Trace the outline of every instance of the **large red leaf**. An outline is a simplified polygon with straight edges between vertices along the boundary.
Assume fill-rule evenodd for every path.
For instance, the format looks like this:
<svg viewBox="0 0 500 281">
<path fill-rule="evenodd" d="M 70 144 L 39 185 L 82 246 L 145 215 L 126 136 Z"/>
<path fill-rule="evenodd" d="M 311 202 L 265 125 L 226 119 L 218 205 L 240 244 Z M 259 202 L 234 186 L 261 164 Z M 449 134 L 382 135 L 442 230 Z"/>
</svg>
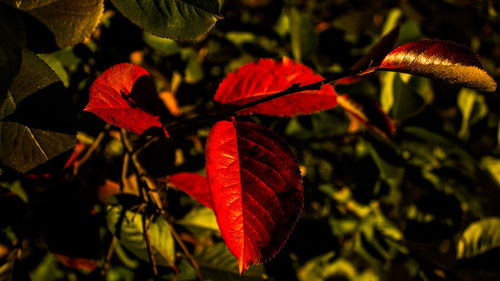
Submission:
<svg viewBox="0 0 500 281">
<path fill-rule="evenodd" d="M 492 77 L 484 70 L 477 54 L 465 46 L 450 41 L 428 40 L 422 40 L 403 45 L 390 52 L 374 70 L 387 70 L 408 73 L 427 77 L 440 79 L 450 83 L 479 90 L 492 92 L 496 90 L 496 83 Z"/>
<path fill-rule="evenodd" d="M 207 207 L 213 210 L 212 200 L 208 183 L 207 178 L 203 176 L 199 175 L 195 173 L 185 172 L 181 172 L 170 176 L 169 175 L 168 182 L 189 195 Z"/>
<path fill-rule="evenodd" d="M 89 102 L 84 110 L 95 114 L 107 122 L 135 133 L 140 134 L 149 129 L 154 127 L 163 128 L 160 119 L 161 104 L 149 74 L 145 69 L 136 65 L 128 63 L 123 63 L 114 66 L 108 69 L 94 81 L 90 89 L 89 98 Z"/>
<path fill-rule="evenodd" d="M 271 59 L 261 59 L 258 64 L 250 63 L 239 68 L 237 72 L 230 73 L 220 84 L 214 97 L 215 101 L 223 104 L 236 105 L 243 105 L 255 100 L 265 97 L 284 90 L 297 83 L 304 85 L 310 84 L 324 80 L 322 76 L 313 73 L 312 69 L 288 58 L 284 57 L 281 61 L 275 61 Z M 269 101 L 246 109 L 242 113 L 249 114 L 256 113 L 274 116 L 293 116 L 303 114 L 307 114 L 335 107 L 337 103 L 335 91 L 331 85 L 325 85 L 322 89 L 314 91 L 312 90 L 292 94 Z"/>
<path fill-rule="evenodd" d="M 298 162 L 291 150 L 282 139 L 264 126 L 248 122 L 242 122 L 234 121 L 221 121 L 215 124 L 208 137 L 206 147 L 206 166 L 213 205 L 219 227 L 223 238 L 231 253 L 238 258 L 240 273 L 244 272 L 250 265 L 263 262 L 273 257 L 284 244 L 297 220 L 303 205 L 303 191 Z"/>
</svg>

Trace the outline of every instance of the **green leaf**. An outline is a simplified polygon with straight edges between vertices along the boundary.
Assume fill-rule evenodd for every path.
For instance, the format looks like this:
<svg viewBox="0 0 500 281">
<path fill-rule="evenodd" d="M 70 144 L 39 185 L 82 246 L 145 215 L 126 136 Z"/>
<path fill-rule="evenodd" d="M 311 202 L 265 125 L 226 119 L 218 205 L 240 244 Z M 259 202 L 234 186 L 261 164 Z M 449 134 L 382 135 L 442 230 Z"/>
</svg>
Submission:
<svg viewBox="0 0 500 281">
<path fill-rule="evenodd" d="M 144 234 L 143 215 L 125 209 L 121 206 L 108 206 L 107 222 L 108 228 L 118 239 L 123 246 L 142 260 L 149 261 L 148 249 Z M 173 238 L 168 224 L 163 217 L 158 216 L 150 222 L 148 230 L 152 253 L 157 264 L 163 266 L 168 267 L 174 265 L 175 257 L 175 247 Z"/>
<path fill-rule="evenodd" d="M 465 230 L 457 245 L 457 259 L 471 258 L 484 253 L 500 246 L 500 218 L 496 217 L 490 217 L 492 218 L 487 218 L 471 223 Z"/>
<path fill-rule="evenodd" d="M 393 118 L 397 120 L 402 120 L 407 119 L 419 113 L 425 106 L 425 101 L 422 96 L 421 96 L 404 82 L 402 78 L 401 74 L 394 76 L 393 87 L 393 94 L 394 100 L 391 111 Z"/>
<path fill-rule="evenodd" d="M 152 48 L 161 52 L 165 55 L 168 56 L 176 54 L 180 52 L 181 51 L 181 47 L 177 44 L 177 42 L 171 39 L 159 37 L 152 34 L 148 32 L 144 32 L 143 35 L 144 42 L 150 46 Z"/>
<path fill-rule="evenodd" d="M 181 53 L 183 59 L 188 61 L 187 62 L 185 69 L 185 80 L 187 83 L 194 84 L 198 82 L 202 79 L 203 79 L 203 70 L 199 61 L 198 62 L 197 54 L 191 49 L 184 49 Z"/>
<path fill-rule="evenodd" d="M 106 281 L 133 281 L 135 276 L 134 271 L 129 268 L 125 267 L 123 267 L 113 266 L 106 271 Z"/>
<path fill-rule="evenodd" d="M 193 233 L 198 232 L 199 229 L 208 230 L 211 232 L 220 232 L 214 212 L 210 209 L 205 207 L 198 208 L 193 208 L 183 219 L 179 221 L 179 223 L 191 229 Z"/>
<path fill-rule="evenodd" d="M 0 182 L 0 187 L 3 187 L 9 190 L 13 193 L 17 195 L 23 202 L 28 203 L 29 198 L 26 192 L 23 188 L 20 181 L 18 179 L 17 181 L 11 182 Z"/>
<path fill-rule="evenodd" d="M 306 60 L 312 54 L 316 48 L 318 41 L 317 35 L 311 22 L 307 15 L 295 8 L 291 8 L 289 17 L 290 21 L 290 27 L 291 45 L 292 51 L 294 58 L 298 61 L 302 61 Z"/>
<path fill-rule="evenodd" d="M 298 270 L 297 274 L 300 281 L 321 281 L 333 279 L 348 280 L 354 280 L 358 274 L 356 267 L 352 263 L 347 260 L 343 258 L 333 259 L 335 255 L 334 252 L 329 252 L 324 255 L 314 258 L 310 260 L 302 267 Z"/>
<path fill-rule="evenodd" d="M 33 53 L 25 49 L 22 54 L 22 63 L 19 72 L 11 85 L 7 99 L 3 100 L 0 106 L 0 120 L 11 114 L 18 104 L 27 97 L 39 90 L 59 81 L 58 77 L 50 67 Z M 11 110 L 5 110 L 4 106 Z"/>
<path fill-rule="evenodd" d="M 24 173 L 39 165 L 72 148 L 75 143 L 75 135 L 71 134 L 52 131 L 33 127 L 29 125 L 20 123 L 14 120 L 5 119 L 16 112 L 19 103 L 39 90 L 59 81 L 57 76 L 48 65 L 30 51 L 24 50 L 23 52 L 21 68 L 14 80 L 6 98 L 0 102 L 0 145 L 0 158 L 3 164 Z"/>
<path fill-rule="evenodd" d="M 194 39 L 207 32 L 214 26 L 217 20 L 221 18 L 219 14 L 220 4 L 218 0 L 112 0 L 112 2 L 118 10 L 135 24 L 147 31 L 157 36 L 175 39 L 184 40 Z"/>
<path fill-rule="evenodd" d="M 21 8 L 36 18 L 41 22 L 46 25 L 49 30 L 54 34 L 56 42 L 59 47 L 65 47 L 75 45 L 84 41 L 85 38 L 89 37 L 97 26 L 103 13 L 104 7 L 104 0 L 81 0 L 77 1 L 71 0 L 48 0 L 44 1 L 32 1 L 27 5 L 21 5 Z"/>
<path fill-rule="evenodd" d="M 204 277 L 213 280 L 225 280 L 229 281 L 236 280 L 264 280 L 264 269 L 262 265 L 258 265 L 250 267 L 241 277 L 239 274 L 238 265 L 238 261 L 228 250 L 224 243 L 220 242 L 195 253 L 194 257 L 197 262 Z"/>
<path fill-rule="evenodd" d="M 500 185 L 500 159 L 494 157 L 488 156 L 486 156 L 481 159 L 481 167 L 485 169 L 489 172 L 499 185 Z"/>
<path fill-rule="evenodd" d="M 21 48 L 25 43 L 25 32 L 24 25 L 21 18 L 18 15 L 13 9 L 0 4 L 0 84 L 0 101 L 4 99 L 8 89 L 19 70 L 21 63 Z"/>
<path fill-rule="evenodd" d="M 484 97 L 474 90 L 466 88 L 462 88 L 459 93 L 457 99 L 457 103 L 460 110 L 462 114 L 462 122 L 461 127 L 458 133 L 459 137 L 464 139 L 468 138 L 469 134 L 469 130 L 470 126 L 476 123 L 488 115 L 488 108 Z"/>
<path fill-rule="evenodd" d="M 57 280 L 58 271 L 59 271 L 57 267 L 57 260 L 54 255 L 48 253 L 38 265 L 30 274 L 31 281 L 53 281 Z"/>
<path fill-rule="evenodd" d="M 392 107 L 394 103 L 394 84 L 397 73 L 393 72 L 385 72 L 380 75 L 381 86 L 380 101 L 381 108 L 382 108 L 384 112 L 389 112 Z"/>
<path fill-rule="evenodd" d="M 38 54 L 38 57 L 42 59 L 46 64 L 50 66 L 57 75 L 59 78 L 63 83 L 65 87 L 69 87 L 69 76 L 64 67 L 62 63 L 57 57 L 54 52 L 50 54 Z"/>
</svg>

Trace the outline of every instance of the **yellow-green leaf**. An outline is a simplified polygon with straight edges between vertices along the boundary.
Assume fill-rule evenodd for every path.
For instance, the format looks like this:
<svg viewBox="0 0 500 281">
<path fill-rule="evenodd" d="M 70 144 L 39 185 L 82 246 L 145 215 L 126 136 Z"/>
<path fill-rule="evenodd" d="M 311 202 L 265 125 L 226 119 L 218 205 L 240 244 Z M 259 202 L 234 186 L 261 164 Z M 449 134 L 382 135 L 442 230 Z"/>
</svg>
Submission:
<svg viewBox="0 0 500 281">
<path fill-rule="evenodd" d="M 48 1 L 44 2 L 53 2 L 46 5 L 39 5 L 35 8 L 31 9 L 27 12 L 46 25 L 49 30 L 54 34 L 56 42 L 59 47 L 64 47 L 71 46 L 84 41 L 85 38 L 89 37 L 97 26 L 104 10 L 104 0 L 68 0 Z"/>
<path fill-rule="evenodd" d="M 118 239 L 123 246 L 142 260 L 149 261 L 148 246 L 145 239 L 144 233 L 143 214 L 134 212 L 127 210 L 120 206 L 108 206 L 107 223 L 109 229 Z M 174 265 L 175 257 L 175 249 L 174 240 L 167 221 L 161 217 L 157 217 L 149 223 L 148 231 L 152 253 L 157 264 L 168 267 Z"/>
<path fill-rule="evenodd" d="M 461 259 L 470 258 L 484 253 L 492 249 L 500 247 L 500 217 L 490 217 L 471 223 L 465 230 L 457 245 L 457 259 Z"/>
</svg>

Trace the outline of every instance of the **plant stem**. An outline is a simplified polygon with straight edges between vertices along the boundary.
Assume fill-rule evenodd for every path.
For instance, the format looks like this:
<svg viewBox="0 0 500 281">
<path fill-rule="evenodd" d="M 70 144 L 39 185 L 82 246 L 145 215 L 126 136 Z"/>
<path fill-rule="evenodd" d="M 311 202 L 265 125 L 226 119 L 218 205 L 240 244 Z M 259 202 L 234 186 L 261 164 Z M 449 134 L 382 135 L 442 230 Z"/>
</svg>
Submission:
<svg viewBox="0 0 500 281">
<path fill-rule="evenodd" d="M 126 184 L 127 180 L 128 170 L 130 157 L 130 153 L 128 152 L 127 151 L 124 155 L 123 160 L 121 177 L 120 186 L 120 192 L 123 192 L 124 190 L 124 185 Z"/>
<path fill-rule="evenodd" d="M 144 236 L 147 246 L 147 250 L 150 262 L 151 262 L 153 272 L 155 276 L 158 276 L 158 272 L 156 264 L 156 261 L 154 257 L 150 239 L 149 232 L 149 226 L 150 218 L 147 218 L 145 214 L 144 213 L 142 217 L 143 219 L 143 226 Z"/>
<path fill-rule="evenodd" d="M 303 86 L 299 83 L 291 85 L 290 87 L 282 91 L 262 98 L 243 105 L 238 105 L 224 111 L 197 116 L 193 118 L 190 118 L 164 125 L 164 128 L 169 132 L 171 132 L 181 128 L 220 119 L 226 118 L 234 115 L 250 107 L 292 94 L 304 91 L 319 90 L 325 85 L 332 83 L 342 78 L 355 75 L 357 72 L 350 70 L 340 73 L 331 75 L 327 78 L 321 81 L 306 85 Z"/>
<path fill-rule="evenodd" d="M 189 252 L 189 251 L 186 246 L 182 240 L 180 236 L 171 224 L 169 221 L 168 225 L 171 232 L 174 238 L 180 246 L 188 259 L 193 266 L 194 269 L 197 276 L 200 281 L 204 281 L 203 275 L 202 275 L 198 264 L 194 258 Z"/>
<path fill-rule="evenodd" d="M 101 276 L 105 276 L 106 272 L 107 271 L 109 267 L 109 263 L 113 254 L 115 246 L 117 240 L 116 236 L 113 235 L 105 260 L 104 264 L 101 271 Z"/>
<path fill-rule="evenodd" d="M 155 182 L 151 177 L 149 177 L 147 172 L 140 162 L 138 158 L 138 153 L 142 150 L 144 146 L 151 144 L 151 141 L 146 142 L 143 146 L 136 149 L 134 149 L 133 145 L 129 138 L 128 139 L 127 131 L 121 128 L 121 135 L 124 145 L 131 156 L 130 157 L 135 168 L 139 179 L 146 184 L 147 190 L 146 189 L 147 199 L 155 205 L 158 210 L 164 210 L 162 201 L 158 193 L 160 191 Z M 156 138 L 152 138 L 152 140 L 156 140 Z"/>
<path fill-rule="evenodd" d="M 105 135 L 111 127 L 111 125 L 110 124 L 106 124 L 104 128 L 92 143 L 88 150 L 86 152 L 78 162 L 76 162 L 73 168 L 73 173 L 74 175 L 78 174 L 79 168 L 86 162 L 99 146 Z"/>
</svg>

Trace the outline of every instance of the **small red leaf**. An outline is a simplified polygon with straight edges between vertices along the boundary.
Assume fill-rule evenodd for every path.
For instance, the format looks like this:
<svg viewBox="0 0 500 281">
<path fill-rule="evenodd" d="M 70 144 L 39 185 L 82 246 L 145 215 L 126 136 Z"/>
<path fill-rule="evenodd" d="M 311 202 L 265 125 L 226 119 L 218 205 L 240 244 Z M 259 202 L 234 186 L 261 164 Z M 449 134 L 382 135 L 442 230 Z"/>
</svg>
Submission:
<svg viewBox="0 0 500 281">
<path fill-rule="evenodd" d="M 70 257 L 66 255 L 54 253 L 53 254 L 61 263 L 67 267 L 80 270 L 91 272 L 97 267 L 98 260 L 97 259 L 93 259 L 80 257 Z"/>
<path fill-rule="evenodd" d="M 338 104 L 345 109 L 347 113 L 357 120 L 369 129 L 373 131 L 388 141 L 390 136 L 394 133 L 394 126 L 390 118 L 380 107 L 374 100 L 364 97 L 344 94 L 338 97 Z"/>
<path fill-rule="evenodd" d="M 230 73 L 221 83 L 213 99 L 221 104 L 236 105 L 243 105 L 284 90 L 297 83 L 304 85 L 310 84 L 324 80 L 322 76 L 313 73 L 312 69 L 288 58 L 284 57 L 281 61 L 275 61 L 271 59 L 261 59 L 258 64 L 250 63 L 239 68 L 237 72 Z M 255 113 L 276 116 L 292 116 L 311 113 L 332 108 L 337 104 L 335 91 L 331 85 L 325 85 L 322 89 L 315 91 L 304 91 L 292 94 L 282 97 L 248 108 L 241 113 L 246 114 L 251 114 Z"/>
<path fill-rule="evenodd" d="M 408 73 L 427 77 L 440 79 L 450 83 L 470 88 L 491 92 L 495 91 L 497 86 L 494 80 L 484 69 L 477 55 L 467 47 L 450 41 L 428 40 L 422 40 L 403 45 L 390 52 L 384 59 L 379 66 L 371 70 L 387 70 Z"/>
<path fill-rule="evenodd" d="M 189 195 L 195 199 L 208 208 L 213 209 L 212 200 L 208 183 L 207 178 L 203 176 L 193 173 L 186 172 L 182 172 L 169 176 L 168 182 Z"/>
<path fill-rule="evenodd" d="M 206 151 L 206 162 L 207 174 L 213 202 L 214 209 L 222 236 L 231 253 L 238 258 L 240 274 L 244 272 L 250 265 L 263 262 L 271 258 L 279 251 L 286 241 L 297 220 L 303 205 L 303 190 L 298 163 L 296 158 L 290 149 L 282 139 L 264 126 L 248 122 L 242 122 L 234 121 L 221 121 L 215 124 L 211 130 L 207 140 Z"/>
<path fill-rule="evenodd" d="M 71 167 L 73 167 L 78 164 L 78 161 L 81 157 L 86 149 L 86 145 L 80 142 L 77 142 L 73 151 L 73 152 L 68 160 L 65 164 L 63 168 L 63 169 L 67 169 Z"/>
<path fill-rule="evenodd" d="M 108 69 L 94 81 L 90 89 L 89 98 L 89 102 L 84 110 L 93 113 L 107 122 L 134 133 L 141 134 L 148 129 L 155 127 L 162 128 L 160 118 L 161 104 L 149 74 L 145 69 L 136 65 L 128 63 L 123 63 L 114 66 Z"/>
</svg>

